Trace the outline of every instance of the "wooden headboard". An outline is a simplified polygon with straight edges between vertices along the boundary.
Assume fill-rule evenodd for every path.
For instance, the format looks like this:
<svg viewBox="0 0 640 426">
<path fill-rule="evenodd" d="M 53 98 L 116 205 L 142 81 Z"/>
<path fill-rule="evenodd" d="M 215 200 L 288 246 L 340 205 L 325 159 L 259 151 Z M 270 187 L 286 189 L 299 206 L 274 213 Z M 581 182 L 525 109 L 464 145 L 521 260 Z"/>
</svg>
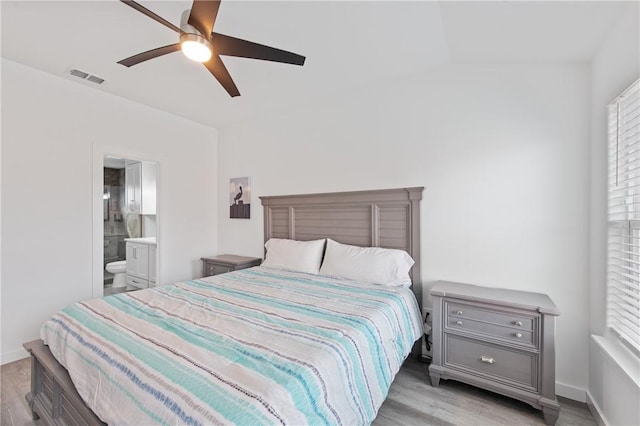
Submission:
<svg viewBox="0 0 640 426">
<path fill-rule="evenodd" d="M 295 239 L 304 241 L 325 238 L 330 238 L 341 243 L 362 246 L 392 248 L 406 250 L 415 261 L 411 274 L 413 284 L 412 288 L 420 305 L 422 304 L 422 293 L 420 277 L 420 203 L 424 187 L 407 188 L 279 196 L 260 196 L 264 210 L 264 240 L 275 238 Z"/>
</svg>

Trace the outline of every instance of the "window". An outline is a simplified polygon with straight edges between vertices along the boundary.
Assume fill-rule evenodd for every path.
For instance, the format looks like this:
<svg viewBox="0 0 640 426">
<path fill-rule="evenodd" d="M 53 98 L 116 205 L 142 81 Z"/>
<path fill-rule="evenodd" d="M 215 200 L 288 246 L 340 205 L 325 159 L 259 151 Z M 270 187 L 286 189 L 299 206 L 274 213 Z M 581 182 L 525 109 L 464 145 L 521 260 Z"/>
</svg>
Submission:
<svg viewBox="0 0 640 426">
<path fill-rule="evenodd" d="M 628 346 L 640 355 L 640 81 L 639 79 L 609 105 L 608 127 L 609 151 L 608 216 L 607 326 Z"/>
</svg>

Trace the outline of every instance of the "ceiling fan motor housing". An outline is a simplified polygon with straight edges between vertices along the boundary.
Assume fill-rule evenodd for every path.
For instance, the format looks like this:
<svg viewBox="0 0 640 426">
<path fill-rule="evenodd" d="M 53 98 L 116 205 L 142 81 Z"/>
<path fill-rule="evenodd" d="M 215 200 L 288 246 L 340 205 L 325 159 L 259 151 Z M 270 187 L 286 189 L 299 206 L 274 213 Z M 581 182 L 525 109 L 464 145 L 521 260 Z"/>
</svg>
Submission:
<svg viewBox="0 0 640 426">
<path fill-rule="evenodd" d="M 182 15 L 180 28 L 133 0 L 119 0 L 123 3 L 175 32 L 179 32 L 179 42 L 149 50 L 118 61 L 123 66 L 130 67 L 149 60 L 181 50 L 187 58 L 202 63 L 205 67 L 223 87 L 232 98 L 240 95 L 239 91 L 220 56 L 221 55 L 277 62 L 302 66 L 305 61 L 305 57 L 294 53 L 245 40 L 212 32 L 221 0 L 193 0 L 192 8 L 184 11 Z M 215 38 L 216 51 L 214 53 L 212 43 Z"/>
<path fill-rule="evenodd" d="M 202 35 L 197 29 L 188 23 L 189 17 L 191 12 L 190 9 L 186 9 L 181 16 L 181 21 L 180 28 L 182 32 L 180 36 L 180 42 L 183 43 L 186 41 L 194 41 L 206 45 L 212 51 L 212 46 L 207 37 Z"/>
<path fill-rule="evenodd" d="M 182 12 L 180 23 L 180 28 L 184 33 L 201 35 L 201 34 L 195 27 L 191 26 L 188 22 L 190 16 L 191 10 L 187 9 Z"/>
</svg>

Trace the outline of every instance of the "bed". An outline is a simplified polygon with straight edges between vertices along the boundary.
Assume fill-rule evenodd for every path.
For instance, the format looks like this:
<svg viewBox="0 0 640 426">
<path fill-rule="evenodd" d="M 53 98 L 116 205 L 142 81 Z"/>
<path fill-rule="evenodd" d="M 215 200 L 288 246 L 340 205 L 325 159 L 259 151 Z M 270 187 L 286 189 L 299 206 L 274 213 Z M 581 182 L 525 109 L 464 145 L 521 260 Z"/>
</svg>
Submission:
<svg viewBox="0 0 640 426">
<path fill-rule="evenodd" d="M 110 423 L 231 424 L 370 424 L 378 411 L 399 368 L 421 334 L 421 317 L 415 295 L 419 287 L 387 287 L 363 282 L 263 267 L 256 268 L 74 304 L 53 316 L 42 329 L 47 346 L 40 340 L 24 345 L 32 354 L 32 390 L 27 396 L 32 412 L 50 424 L 102 424 L 102 418 Z M 419 204 L 422 188 L 288 196 L 262 197 L 265 225 L 265 241 L 274 238 L 308 241 L 328 237 L 345 244 L 402 249 L 419 260 Z M 419 283 L 418 263 L 411 271 L 413 283 Z"/>
</svg>

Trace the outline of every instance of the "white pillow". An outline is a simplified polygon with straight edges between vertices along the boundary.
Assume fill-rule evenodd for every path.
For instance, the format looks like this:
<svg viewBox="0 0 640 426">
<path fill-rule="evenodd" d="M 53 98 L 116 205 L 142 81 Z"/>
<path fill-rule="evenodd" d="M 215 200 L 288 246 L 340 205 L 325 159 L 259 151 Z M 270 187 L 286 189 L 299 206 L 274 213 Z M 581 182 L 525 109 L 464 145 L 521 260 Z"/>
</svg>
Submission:
<svg viewBox="0 0 640 426">
<path fill-rule="evenodd" d="M 318 274 L 322 259 L 325 242 L 325 240 L 299 241 L 295 240 L 271 238 L 265 243 L 266 253 L 266 257 L 261 266 L 277 269 L 309 273 L 312 274 Z"/>
<path fill-rule="evenodd" d="M 321 275 L 343 278 L 390 286 L 411 286 L 409 271 L 414 262 L 407 252 L 402 250 L 373 247 L 361 247 L 342 244 L 327 238 L 327 245 L 323 262 L 320 271 Z"/>
</svg>

